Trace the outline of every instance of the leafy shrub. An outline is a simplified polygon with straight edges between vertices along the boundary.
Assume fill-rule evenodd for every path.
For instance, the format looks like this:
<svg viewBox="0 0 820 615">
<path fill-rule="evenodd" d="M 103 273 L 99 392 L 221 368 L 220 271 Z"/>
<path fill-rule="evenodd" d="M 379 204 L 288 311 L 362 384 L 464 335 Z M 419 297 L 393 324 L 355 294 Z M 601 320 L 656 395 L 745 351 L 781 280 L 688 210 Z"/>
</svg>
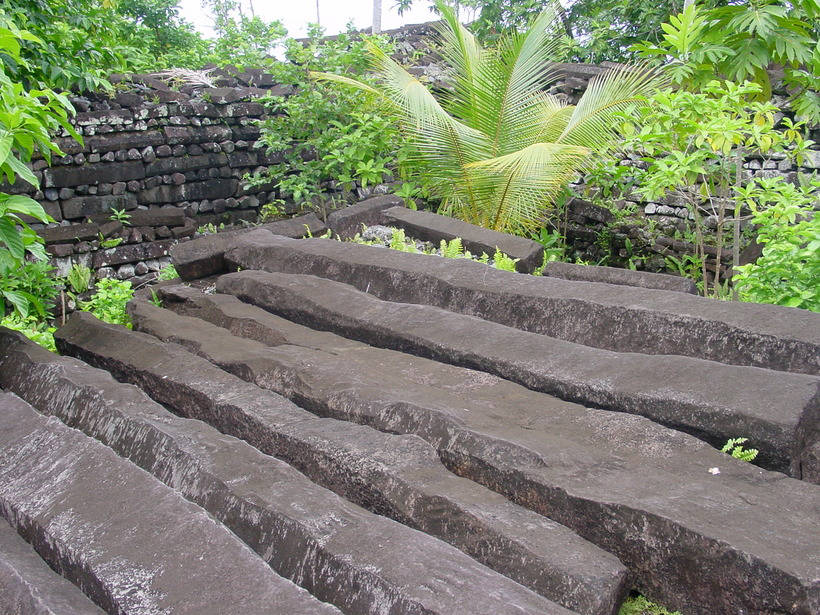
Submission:
<svg viewBox="0 0 820 615">
<path fill-rule="evenodd" d="M 38 320 L 35 316 L 22 317 L 17 313 L 13 313 L 0 320 L 0 326 L 18 331 L 36 343 L 53 352 L 57 352 L 53 336 L 55 328 L 47 325 L 44 321 Z"/>
<path fill-rule="evenodd" d="M 52 153 L 61 154 L 60 150 L 50 139 L 49 132 L 64 128 L 79 139 L 77 134 L 68 122 L 68 118 L 73 109 L 65 97 L 50 90 L 32 90 L 27 92 L 20 83 L 15 83 L 10 76 L 15 69 L 27 65 L 21 56 L 22 43 L 40 44 L 40 40 L 29 32 L 20 30 L 0 14 L 0 172 L 8 183 L 13 183 L 18 178 L 39 188 L 39 181 L 26 164 L 37 151 L 49 162 Z M 52 222 L 40 204 L 28 197 L 0 193 L 0 317 L 5 316 L 8 304 L 24 319 L 33 311 L 44 317 L 49 309 L 49 302 L 56 293 L 54 285 L 46 281 L 48 274 L 47 265 L 27 263 L 26 255 L 43 262 L 46 256 L 42 241 L 21 216 L 28 215 L 41 222 Z"/>
<path fill-rule="evenodd" d="M 753 214 L 752 222 L 756 225 L 758 233 L 757 241 L 763 245 L 762 254 L 755 263 L 736 267 L 737 273 L 733 279 L 741 300 L 774 304 L 820 311 L 820 213 L 813 209 L 820 184 L 816 179 L 811 186 L 797 187 L 778 177 L 771 179 L 761 179 L 740 192 L 740 197 L 751 207 Z"/>
<path fill-rule="evenodd" d="M 333 181 L 350 190 L 356 181 L 364 186 L 382 182 L 387 176 L 397 173 L 397 156 L 401 162 L 402 150 L 394 118 L 375 102 L 365 105 L 366 99 L 374 97 L 351 91 L 333 91 L 325 85 L 309 79 L 308 72 L 319 70 L 341 75 L 364 77 L 367 66 L 364 40 L 345 32 L 332 41 L 320 40 L 321 30 L 312 27 L 307 45 L 291 40 L 287 41 L 286 57 L 290 62 L 277 64 L 274 68 L 278 82 L 295 86 L 295 93 L 289 97 L 275 96 L 264 100 L 270 116 L 261 123 L 261 135 L 255 146 L 265 149 L 268 154 L 278 154 L 284 162 L 269 167 L 267 172 L 247 178 L 251 184 L 275 182 L 281 197 L 293 200 L 296 204 L 308 203 L 322 191 L 324 184 Z M 390 49 L 386 39 L 363 37 L 374 44 Z M 364 112 L 358 110 L 366 107 L 370 110 Z"/>
<path fill-rule="evenodd" d="M 103 278 L 96 283 L 96 291 L 89 301 L 80 305 L 81 309 L 89 312 L 101 320 L 109 323 L 123 325 L 131 329 L 131 322 L 126 310 L 126 305 L 133 296 L 133 290 L 130 282 L 117 280 L 112 278 Z"/>
<path fill-rule="evenodd" d="M 779 0 L 757 0 L 753 2 L 738 2 L 706 10 L 695 2 L 685 7 L 682 13 L 670 16 L 668 23 L 663 24 L 664 33 L 661 41 L 634 46 L 636 50 L 647 57 L 655 58 L 668 69 L 676 82 L 699 88 L 718 76 L 738 82 L 751 79 L 761 87 L 762 98 L 768 99 L 772 93 L 767 69 L 770 64 L 779 64 L 785 68 L 785 82 L 793 93 L 793 105 L 803 119 L 813 124 L 820 124 L 820 97 L 817 93 L 820 70 L 820 53 L 817 48 L 817 24 L 820 17 L 820 5 L 815 1 L 784 3 Z"/>
<path fill-rule="evenodd" d="M 157 276 L 157 279 L 162 281 L 171 280 L 175 279 L 179 277 L 178 273 L 175 268 L 172 264 L 168 264 L 160 270 Z"/>
<path fill-rule="evenodd" d="M 672 612 L 658 604 L 652 602 L 640 595 L 639 596 L 627 598 L 620 608 L 618 615 L 682 615 L 678 611 Z"/>
<path fill-rule="evenodd" d="M 49 317 L 51 310 L 54 306 L 54 299 L 60 293 L 61 283 L 52 275 L 53 269 L 46 260 L 41 261 L 21 261 L 18 266 L 7 274 L 0 276 L 0 314 L 4 314 L 5 307 L 4 300 L 13 307 L 13 311 L 17 313 L 23 320 L 33 314 L 43 319 Z"/>
<path fill-rule="evenodd" d="M 86 266 L 79 264 L 74 264 L 66 277 L 66 281 L 74 293 L 79 294 L 85 292 L 89 289 L 92 275 L 91 269 Z"/>
</svg>

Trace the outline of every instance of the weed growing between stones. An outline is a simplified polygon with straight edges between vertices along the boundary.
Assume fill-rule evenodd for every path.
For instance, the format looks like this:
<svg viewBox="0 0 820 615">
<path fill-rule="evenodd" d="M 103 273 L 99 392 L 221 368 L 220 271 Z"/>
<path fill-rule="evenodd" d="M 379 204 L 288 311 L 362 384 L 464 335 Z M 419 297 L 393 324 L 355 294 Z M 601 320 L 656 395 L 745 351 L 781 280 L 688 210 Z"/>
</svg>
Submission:
<svg viewBox="0 0 820 615">
<path fill-rule="evenodd" d="M 437 251 L 433 244 L 427 244 L 408 237 L 403 229 L 388 227 L 367 227 L 363 225 L 362 234 L 357 234 L 349 241 L 365 245 L 375 245 L 388 247 L 393 250 L 410 253 L 434 255 L 452 259 L 467 258 L 502 270 L 515 272 L 518 259 L 514 259 L 502 252 L 497 248 L 491 261 L 489 254 L 483 253 L 479 257 L 464 249 L 462 239 L 457 237 L 449 241 L 441 240 Z M 386 236 L 389 230 L 390 236 Z"/>
<path fill-rule="evenodd" d="M 179 277 L 178 273 L 173 265 L 168 264 L 159 271 L 157 276 L 157 280 L 162 281 L 171 280 L 175 279 Z"/>
<path fill-rule="evenodd" d="M 756 458 L 759 452 L 758 449 L 744 449 L 743 444 L 747 443 L 749 438 L 742 437 L 729 439 L 721 449 L 721 452 L 728 453 L 733 457 L 744 461 L 751 462 Z"/>
<path fill-rule="evenodd" d="M 131 328 L 131 323 L 126 311 L 126 304 L 131 300 L 134 291 L 130 282 L 106 278 L 98 281 L 96 285 L 97 290 L 90 300 L 81 304 L 81 309 L 89 312 L 101 320 L 114 324 L 119 324 Z"/>
<path fill-rule="evenodd" d="M 672 612 L 660 605 L 650 601 L 642 595 L 628 598 L 622 605 L 619 610 L 618 615 L 684 615 L 677 611 Z"/>
<path fill-rule="evenodd" d="M 36 343 L 55 353 L 56 349 L 53 334 L 56 328 L 48 325 L 45 321 L 39 320 L 33 316 L 21 317 L 18 312 L 13 312 L 0 321 L 0 327 L 5 327 L 19 332 Z"/>
</svg>

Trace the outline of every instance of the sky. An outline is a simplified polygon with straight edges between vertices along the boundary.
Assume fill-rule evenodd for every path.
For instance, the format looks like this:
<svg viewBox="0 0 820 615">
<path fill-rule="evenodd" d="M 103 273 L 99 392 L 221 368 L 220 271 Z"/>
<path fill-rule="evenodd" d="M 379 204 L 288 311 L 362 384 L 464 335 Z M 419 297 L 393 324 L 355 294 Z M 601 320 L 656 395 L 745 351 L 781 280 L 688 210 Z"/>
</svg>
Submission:
<svg viewBox="0 0 820 615">
<path fill-rule="evenodd" d="M 246 14 L 250 14 L 248 3 L 252 1 L 255 14 L 269 21 L 281 19 L 291 37 L 305 37 L 307 22 L 316 22 L 316 0 L 241 0 Z M 372 25 L 372 0 L 319 0 L 319 11 L 320 23 L 326 30 L 326 34 L 331 35 L 345 30 L 347 22 L 352 20 L 357 29 L 368 28 Z M 421 23 L 435 20 L 436 16 L 429 9 L 431 2 L 427 0 L 415 0 L 412 8 L 400 17 L 394 7 L 395 0 L 382 0 L 382 30 L 388 30 L 406 24 Z M 208 11 L 202 8 L 201 0 L 180 0 L 180 16 L 192 23 L 205 35 L 212 35 L 212 23 Z"/>
</svg>

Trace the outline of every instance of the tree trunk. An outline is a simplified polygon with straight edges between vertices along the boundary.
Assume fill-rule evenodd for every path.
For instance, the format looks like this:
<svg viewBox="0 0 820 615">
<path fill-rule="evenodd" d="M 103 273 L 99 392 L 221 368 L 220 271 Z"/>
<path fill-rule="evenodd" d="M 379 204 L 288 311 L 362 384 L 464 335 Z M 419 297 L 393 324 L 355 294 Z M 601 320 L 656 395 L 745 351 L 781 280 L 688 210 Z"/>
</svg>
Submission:
<svg viewBox="0 0 820 615">
<path fill-rule="evenodd" d="M 377 34 L 381 32 L 381 24 L 382 4 L 381 0 L 373 0 L 373 17 L 372 34 Z"/>
<path fill-rule="evenodd" d="M 321 25 L 320 19 L 319 0 L 316 0 L 316 21 L 317 25 Z"/>
</svg>

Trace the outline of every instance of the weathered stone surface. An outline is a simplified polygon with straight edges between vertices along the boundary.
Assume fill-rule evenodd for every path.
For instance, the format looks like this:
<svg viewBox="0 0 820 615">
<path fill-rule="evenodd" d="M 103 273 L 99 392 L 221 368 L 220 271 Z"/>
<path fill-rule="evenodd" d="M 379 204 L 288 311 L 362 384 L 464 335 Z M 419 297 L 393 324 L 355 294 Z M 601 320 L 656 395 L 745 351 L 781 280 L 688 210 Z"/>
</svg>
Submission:
<svg viewBox="0 0 820 615">
<path fill-rule="evenodd" d="M 92 268 L 96 269 L 128 263 L 133 263 L 150 259 L 168 256 L 169 252 L 175 241 L 173 240 L 161 240 L 156 242 L 122 245 L 112 248 L 96 251 L 93 256 L 92 263 Z"/>
<path fill-rule="evenodd" d="M 57 358 L 20 339 L 12 341 L 1 364 L 15 367 L 16 373 L 3 379 L 47 414 L 54 414 L 68 424 L 105 443 L 210 512 L 268 560 L 274 570 L 302 585 L 323 601 L 332 602 L 347 613 L 465 613 L 471 597 L 489 590 L 497 575 L 442 542 L 355 506 L 313 483 L 285 463 L 265 455 L 241 441 L 222 435 L 203 423 L 175 417 L 134 388 L 114 382 L 109 374 L 68 358 Z M 193 360 L 192 375 L 200 362 L 206 364 L 206 376 L 219 370 L 176 347 L 167 356 L 155 339 L 136 333 L 125 337 L 135 343 L 131 356 L 147 348 L 158 353 L 149 362 L 155 367 L 136 379 L 147 383 L 170 362 Z M 211 402 L 210 410 L 219 413 L 234 395 L 260 394 L 266 402 L 272 395 L 230 377 L 217 383 L 228 386 Z M 89 315 L 71 320 L 64 331 L 71 335 L 72 327 L 100 327 Z M 292 419 L 315 422 L 314 416 L 297 410 Z M 186 386 L 176 388 L 176 375 L 165 384 L 181 395 Z M 112 332 L 119 340 L 121 331 L 103 324 L 102 335 Z M 505 594 L 514 604 L 518 600 L 515 591 Z M 502 579 L 501 590 L 515 585 Z M 64 404 L 65 395 L 71 395 L 72 404 Z M 239 382 L 239 388 L 230 385 L 230 379 Z M 559 608 L 547 612 L 568 613 Z M 502 609 L 500 599 L 492 605 Z"/>
<path fill-rule="evenodd" d="M 262 224 L 258 228 L 268 231 L 273 234 L 296 239 L 308 236 L 314 236 L 321 235 L 327 232 L 328 228 L 314 213 L 309 214 Z"/>
<path fill-rule="evenodd" d="M 369 226 L 377 224 L 384 224 L 383 211 L 403 204 L 402 199 L 393 195 L 384 195 L 371 198 L 345 208 L 332 212 L 328 217 L 328 227 L 337 235 L 343 239 L 349 239 L 362 231 L 362 225 Z"/>
<path fill-rule="evenodd" d="M 319 413 L 367 424 L 391 433 L 412 433 L 430 442 L 450 469 L 503 493 L 515 501 L 562 522 L 627 562 L 640 588 L 671 606 L 693 614 L 812 612 L 818 599 L 814 578 L 819 559 L 815 533 L 818 488 L 736 460 L 697 440 L 634 415 L 585 408 L 531 391 L 496 377 L 386 350 L 362 348 L 362 344 L 324 332 L 311 330 L 216 293 L 192 302 L 192 289 L 163 288 L 164 303 L 270 344 L 285 336 L 285 345 L 266 350 L 267 369 L 256 345 L 235 338 L 221 339 L 217 331 L 193 333 L 166 319 L 150 322 L 135 312 L 135 326 L 177 341 L 227 368 L 240 357 L 236 373 L 312 407 Z"/>
<path fill-rule="evenodd" d="M 792 472 L 798 478 L 803 451 L 820 437 L 820 377 L 722 364 L 674 355 L 655 356 L 607 351 L 547 337 L 430 306 L 386 302 L 341 283 L 312 276 L 244 271 L 221 276 L 216 288 L 292 320 L 334 332 L 378 346 L 399 350 L 495 374 L 533 389 L 596 407 L 639 414 L 666 425 L 697 435 L 718 446 L 740 433 L 752 440 L 761 452 L 760 463 L 766 468 Z"/>
<path fill-rule="evenodd" d="M 442 538 L 486 564 L 528 586 L 583 613 L 613 613 L 625 581 L 625 570 L 619 562 L 560 526 L 514 505 L 472 482 L 457 477 L 446 470 L 430 446 L 415 438 L 382 434 L 372 429 L 330 419 L 318 419 L 278 396 L 248 384 L 173 345 L 164 345 L 145 335 L 91 321 L 88 316 L 76 316 L 57 333 L 61 350 L 108 368 L 119 377 L 138 383 L 157 400 L 185 416 L 203 418 L 223 431 L 244 438 L 267 453 L 286 460 L 314 480 L 379 513 Z M 180 317 L 145 302 L 134 302 L 133 307 L 140 315 L 139 320 L 167 318 L 171 329 L 202 331 L 220 344 L 233 341 L 227 332 L 195 319 Z M 237 354 L 236 368 L 247 371 Z M 264 362 L 264 353 L 256 358 Z"/>
<path fill-rule="evenodd" d="M 95 605 L 75 586 L 55 573 L 23 539 L 4 521 L 0 519 L 0 612 L 9 615 L 101 615 L 105 613 Z M 0 404 L 11 395 L 0 392 Z"/>
<path fill-rule="evenodd" d="M 229 266 L 292 273 L 306 273 L 348 283 L 386 300 L 428 304 L 581 344 L 618 351 L 692 356 L 726 363 L 813 374 L 820 374 L 820 315 L 803 310 L 770 305 L 720 301 L 664 291 L 590 283 L 581 283 L 546 277 L 519 276 L 464 259 L 437 259 L 373 247 L 319 239 L 295 242 L 279 237 L 252 237 L 226 254 Z"/>
<path fill-rule="evenodd" d="M 402 228 L 412 237 L 437 244 L 442 240 L 449 241 L 457 237 L 461 239 L 465 249 L 478 256 L 485 253 L 492 257 L 497 249 L 517 260 L 516 268 L 519 272 L 530 273 L 542 265 L 544 249 L 542 245 L 530 239 L 498 232 L 464 222 L 450 217 L 422 211 L 414 211 L 402 206 L 389 208 L 383 212 L 385 223 L 390 226 Z"/>
<path fill-rule="evenodd" d="M 180 208 L 150 208 L 146 210 L 136 210 L 131 212 L 129 222 L 131 226 L 136 227 L 149 226 L 147 227 L 174 226 L 181 226 L 185 224 L 185 216 L 184 209 Z"/>
<path fill-rule="evenodd" d="M 190 182 L 180 185 L 160 185 L 139 192 L 137 196 L 140 204 L 161 204 L 195 200 L 225 198 L 235 195 L 239 180 L 231 179 L 209 179 L 204 181 Z"/>
<path fill-rule="evenodd" d="M 5 393 L 0 400 L 0 512 L 54 569 L 80 587 L 86 595 L 108 612 L 138 613 L 192 613 L 215 612 L 272 613 L 299 613 L 340 613 L 337 609 L 316 600 L 305 591 L 275 574 L 265 562 L 207 513 L 103 445 L 53 419 L 42 416 L 16 397 Z"/>
<path fill-rule="evenodd" d="M 697 294 L 697 287 L 691 279 L 679 276 L 609 267 L 581 265 L 554 261 L 546 264 L 543 271 L 544 276 L 561 278 L 567 280 L 597 282 L 620 285 Z"/>
<path fill-rule="evenodd" d="M 44 186 L 48 187 L 57 186 L 61 187 L 83 185 L 94 185 L 102 183 L 111 183 L 145 178 L 145 167 L 141 161 L 122 161 L 124 162 L 88 164 L 80 166 L 67 166 L 55 167 L 44 170 Z"/>
<path fill-rule="evenodd" d="M 217 125 L 195 127 L 191 126 L 167 126 L 162 129 L 165 136 L 165 142 L 171 145 L 186 144 L 220 141 L 230 138 L 232 134 L 230 127 Z"/>
<path fill-rule="evenodd" d="M 71 198 L 62 202 L 62 210 L 64 218 L 69 219 L 81 219 L 102 214 L 110 214 L 112 209 L 120 209 L 131 210 L 137 208 L 137 202 L 135 196 L 130 194 L 116 195 L 94 196 L 90 195 Z"/>
<path fill-rule="evenodd" d="M 320 235 L 326 232 L 327 228 L 313 213 L 284 220 L 267 223 L 251 231 L 229 231 L 199 238 L 176 246 L 172 252 L 173 263 L 182 279 L 189 280 L 225 272 L 227 270 L 223 258 L 224 253 L 232 244 L 236 238 L 249 234 L 264 236 L 271 233 L 296 239 L 308 235 Z"/>
<path fill-rule="evenodd" d="M 97 239 L 100 228 L 97 224 L 89 223 L 85 223 L 66 226 L 48 227 L 37 232 L 43 239 L 46 245 L 62 243 L 76 242 L 86 240 Z"/>
<path fill-rule="evenodd" d="M 199 155 L 158 159 L 145 166 L 146 176 L 150 177 L 194 170 L 205 168 L 220 167 L 225 166 L 228 162 L 227 156 L 223 153 L 220 152 L 216 153 L 208 153 Z"/>
</svg>

